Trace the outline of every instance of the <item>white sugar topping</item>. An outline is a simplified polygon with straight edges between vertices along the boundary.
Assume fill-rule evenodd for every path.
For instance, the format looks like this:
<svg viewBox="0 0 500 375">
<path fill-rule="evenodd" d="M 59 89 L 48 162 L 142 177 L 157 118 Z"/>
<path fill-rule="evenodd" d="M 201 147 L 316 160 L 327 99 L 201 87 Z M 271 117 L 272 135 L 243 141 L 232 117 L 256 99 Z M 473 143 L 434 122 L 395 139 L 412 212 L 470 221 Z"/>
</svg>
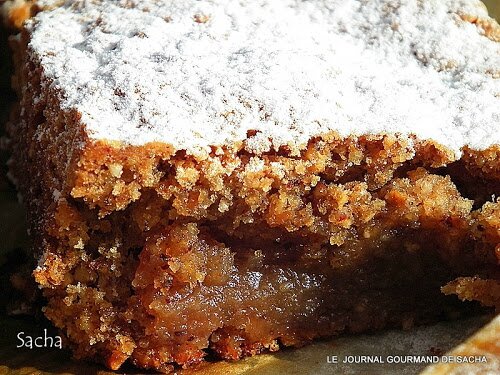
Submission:
<svg viewBox="0 0 500 375">
<path fill-rule="evenodd" d="M 479 150 L 500 142 L 500 44 L 487 38 L 480 26 L 462 20 L 460 15 L 467 14 L 487 18 L 487 12 L 478 0 L 200 0 L 156 0 L 124 1 L 103 0 L 99 1 L 69 1 L 61 7 L 39 13 L 26 27 L 33 33 L 29 48 L 43 66 L 44 74 L 61 93 L 63 107 L 78 109 L 91 138 L 117 140 L 136 145 L 152 141 L 166 142 L 191 153 L 199 153 L 213 145 L 225 145 L 246 139 L 249 131 L 255 135 L 248 141 L 247 148 L 258 153 L 284 145 L 301 148 L 311 137 L 335 130 L 343 136 L 380 133 L 414 134 L 423 139 L 432 139 L 457 152 L 465 145 Z"/>
</svg>

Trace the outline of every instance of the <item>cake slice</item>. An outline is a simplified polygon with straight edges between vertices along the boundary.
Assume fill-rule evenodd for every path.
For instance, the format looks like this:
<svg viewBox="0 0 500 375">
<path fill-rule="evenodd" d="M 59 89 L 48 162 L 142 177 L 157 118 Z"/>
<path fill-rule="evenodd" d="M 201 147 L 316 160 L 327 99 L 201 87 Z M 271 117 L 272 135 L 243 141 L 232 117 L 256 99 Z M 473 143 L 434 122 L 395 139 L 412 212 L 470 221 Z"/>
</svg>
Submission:
<svg viewBox="0 0 500 375">
<path fill-rule="evenodd" d="M 477 0 L 372 0 L 290 1 L 99 0 L 56 2 L 43 1 L 12 42 L 16 71 L 12 81 L 20 99 L 8 128 L 12 153 L 10 171 L 27 207 L 37 265 L 33 274 L 46 299 L 45 314 L 63 333 L 77 358 L 93 358 L 116 370 L 127 360 L 140 367 L 164 371 L 201 362 L 208 353 L 216 358 L 231 359 L 303 344 L 316 338 L 433 321 L 476 306 L 456 298 L 480 301 L 487 308 L 499 307 L 500 253 L 500 100 L 500 28 Z"/>
</svg>

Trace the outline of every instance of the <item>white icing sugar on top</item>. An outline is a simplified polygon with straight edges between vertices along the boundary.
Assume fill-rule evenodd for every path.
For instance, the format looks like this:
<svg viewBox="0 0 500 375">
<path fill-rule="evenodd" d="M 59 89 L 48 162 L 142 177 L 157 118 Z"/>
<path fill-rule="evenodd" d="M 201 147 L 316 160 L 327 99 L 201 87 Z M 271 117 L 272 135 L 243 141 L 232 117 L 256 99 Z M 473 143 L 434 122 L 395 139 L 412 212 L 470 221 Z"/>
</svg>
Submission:
<svg viewBox="0 0 500 375">
<path fill-rule="evenodd" d="M 45 76 L 61 94 L 63 108 L 78 110 L 91 138 L 123 141 L 127 144 L 138 145 L 153 141 L 165 142 L 193 154 L 206 151 L 210 145 L 229 145 L 247 138 L 248 132 L 252 131 L 246 148 L 257 153 L 281 146 L 301 147 L 312 137 L 335 130 L 343 136 L 384 133 L 414 134 L 420 138 L 434 140 L 460 154 L 460 148 L 466 145 L 477 150 L 500 143 L 500 79 L 494 77 L 500 75 L 500 44 L 487 38 L 480 26 L 462 20 L 459 14 L 472 14 L 486 19 L 487 11 L 477 0 L 168 0 L 115 1 L 111 0 L 91 1 L 68 1 L 60 7 L 40 13 L 26 25 L 31 32 L 30 51 L 43 67 Z"/>
</svg>

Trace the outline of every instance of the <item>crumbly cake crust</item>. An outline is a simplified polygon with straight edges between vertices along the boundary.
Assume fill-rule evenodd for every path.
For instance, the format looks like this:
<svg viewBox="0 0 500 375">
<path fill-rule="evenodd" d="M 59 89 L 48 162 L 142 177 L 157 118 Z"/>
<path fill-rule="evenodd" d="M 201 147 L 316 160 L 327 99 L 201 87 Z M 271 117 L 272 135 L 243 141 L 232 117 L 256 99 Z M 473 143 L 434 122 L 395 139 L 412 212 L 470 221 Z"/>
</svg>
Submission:
<svg viewBox="0 0 500 375">
<path fill-rule="evenodd" d="M 16 29 L 21 29 L 23 22 L 31 16 L 31 12 L 32 2 L 23 0 L 0 0 L 0 15 L 4 25 L 9 28 Z"/>
<path fill-rule="evenodd" d="M 48 301 L 44 312 L 65 335 L 78 358 L 96 358 L 115 370 L 127 359 L 139 367 L 169 371 L 173 365 L 189 366 L 202 360 L 208 352 L 219 358 L 234 359 L 285 346 L 298 346 L 318 337 L 398 326 L 406 327 L 457 313 L 457 298 L 440 293 L 454 294 L 500 308 L 492 288 L 500 279 L 500 201 L 500 145 L 491 143 L 459 145 L 459 153 L 448 143 L 393 131 L 345 136 L 339 130 L 310 135 L 298 148 L 283 146 L 265 151 L 253 146 L 261 133 L 250 127 L 242 138 L 200 149 L 181 149 L 176 140 L 144 143 L 96 137 L 78 103 L 68 106 L 68 86 L 50 76 L 54 56 L 39 54 L 44 20 L 70 11 L 77 17 L 101 5 L 79 3 L 53 12 L 42 12 L 12 41 L 16 71 L 13 82 L 20 99 L 9 125 L 12 152 L 11 171 L 27 206 L 38 262 L 34 275 Z M 488 45 L 493 42 L 497 30 L 476 1 L 458 2 L 463 12 L 454 19 L 464 34 L 473 33 Z M 413 2 L 438 9 L 451 2 Z M 197 12 L 200 31 L 208 21 L 197 7 Z M 167 8 L 150 11 L 139 17 L 156 17 Z M 477 129 L 497 129 L 493 119 Z M 474 61 L 491 62 L 483 52 Z"/>
</svg>

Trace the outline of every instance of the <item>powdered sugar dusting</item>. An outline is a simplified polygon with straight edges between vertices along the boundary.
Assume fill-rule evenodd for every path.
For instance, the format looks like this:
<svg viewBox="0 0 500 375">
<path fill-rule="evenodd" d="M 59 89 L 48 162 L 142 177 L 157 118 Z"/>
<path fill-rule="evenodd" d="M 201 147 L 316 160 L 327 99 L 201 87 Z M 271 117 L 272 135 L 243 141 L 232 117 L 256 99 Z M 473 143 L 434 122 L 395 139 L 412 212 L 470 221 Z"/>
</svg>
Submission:
<svg viewBox="0 0 500 375">
<path fill-rule="evenodd" d="M 210 145 L 230 144 L 247 139 L 247 149 L 259 153 L 284 145 L 299 149 L 313 136 L 335 130 L 343 136 L 391 132 L 416 135 L 422 139 L 432 139 L 457 152 L 465 145 L 479 150 L 500 143 L 500 80 L 492 77 L 500 73 L 500 44 L 485 37 L 479 27 L 460 18 L 461 13 L 488 16 L 477 0 L 218 0 L 159 0 L 123 1 L 103 0 L 99 1 L 69 1 L 61 7 L 39 13 L 28 25 L 32 33 L 30 49 L 43 66 L 45 75 L 61 92 L 64 107 L 79 109 L 91 138 L 116 140 L 135 145 L 160 140 L 194 154 L 206 151 Z"/>
</svg>

